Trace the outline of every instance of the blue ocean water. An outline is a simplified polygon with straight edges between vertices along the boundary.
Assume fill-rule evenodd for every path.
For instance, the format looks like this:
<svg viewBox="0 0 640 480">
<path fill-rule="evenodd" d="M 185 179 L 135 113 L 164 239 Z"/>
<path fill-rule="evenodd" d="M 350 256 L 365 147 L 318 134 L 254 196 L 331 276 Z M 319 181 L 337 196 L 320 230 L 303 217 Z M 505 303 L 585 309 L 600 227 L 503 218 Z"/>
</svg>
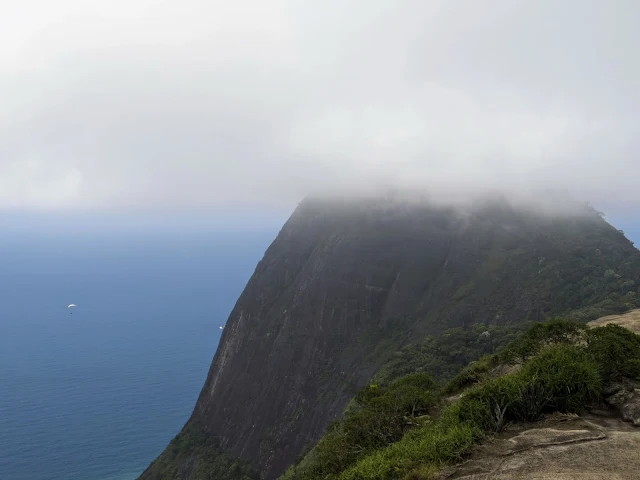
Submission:
<svg viewBox="0 0 640 480">
<path fill-rule="evenodd" d="M 138 234 L 46 231 L 20 232 L 0 237 L 0 479 L 7 480 L 128 480 L 135 478 L 163 449 L 188 418 L 205 379 L 223 325 L 238 296 L 277 231 L 273 229 L 231 233 L 196 231 L 187 234 L 161 230 Z M 70 302 L 78 305 L 71 313 L 67 306 Z"/>
</svg>

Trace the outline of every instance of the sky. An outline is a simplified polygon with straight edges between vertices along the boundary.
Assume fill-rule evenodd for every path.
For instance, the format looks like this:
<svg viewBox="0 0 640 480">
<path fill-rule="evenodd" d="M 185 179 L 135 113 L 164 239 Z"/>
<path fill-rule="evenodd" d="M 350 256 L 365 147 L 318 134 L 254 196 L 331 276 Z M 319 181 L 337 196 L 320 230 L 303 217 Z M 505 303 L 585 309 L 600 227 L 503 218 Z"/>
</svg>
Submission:
<svg viewBox="0 0 640 480">
<path fill-rule="evenodd" d="M 407 187 L 461 194 L 486 189 L 562 188 L 621 218 L 631 218 L 640 207 L 640 54 L 640 2 L 633 0 L 326 0 L 319 2 L 284 0 L 57 0 L 25 0 L 4 4 L 0 24 L 0 209 L 46 211 L 204 211 L 229 208 L 290 210 L 307 194 L 375 188 Z"/>
</svg>

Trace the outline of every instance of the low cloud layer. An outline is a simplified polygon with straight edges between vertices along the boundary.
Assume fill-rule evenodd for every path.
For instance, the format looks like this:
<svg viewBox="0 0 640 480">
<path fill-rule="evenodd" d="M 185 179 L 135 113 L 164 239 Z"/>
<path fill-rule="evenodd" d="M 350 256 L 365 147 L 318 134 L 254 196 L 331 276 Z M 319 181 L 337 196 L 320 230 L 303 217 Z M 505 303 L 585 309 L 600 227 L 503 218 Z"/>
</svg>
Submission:
<svg viewBox="0 0 640 480">
<path fill-rule="evenodd" d="M 640 3 L 635 1 L 511 0 L 466 1 L 458 0 L 329 0 L 321 2 L 290 1 L 116 0 L 110 2 L 26 0 L 8 8 L 0 17 L 0 207 L 73 209 L 98 208 L 211 208 L 229 204 L 289 206 L 308 194 L 373 187 L 407 187 L 461 193 L 482 189 L 564 188 L 585 199 L 619 209 L 640 208 L 640 54 Z"/>
</svg>

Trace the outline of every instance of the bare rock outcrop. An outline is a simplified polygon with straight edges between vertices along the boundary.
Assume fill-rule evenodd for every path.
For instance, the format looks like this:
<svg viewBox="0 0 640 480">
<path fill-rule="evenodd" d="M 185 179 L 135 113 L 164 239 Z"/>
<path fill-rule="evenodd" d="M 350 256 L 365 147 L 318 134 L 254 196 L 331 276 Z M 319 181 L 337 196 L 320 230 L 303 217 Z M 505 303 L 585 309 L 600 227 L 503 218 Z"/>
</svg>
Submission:
<svg viewBox="0 0 640 480">
<path fill-rule="evenodd" d="M 633 382 L 625 379 L 608 387 L 605 393 L 605 402 L 619 411 L 623 420 L 632 423 L 635 427 L 640 427 L 640 386 L 637 382 Z"/>
<path fill-rule="evenodd" d="M 442 471 L 438 479 L 475 480 L 611 480 L 630 480 L 640 478 L 640 457 L 637 453 L 640 448 L 640 431 L 616 418 L 609 417 L 564 415 L 555 414 L 540 422 L 529 426 L 513 426 L 489 441 L 477 447 L 465 463 Z"/>
<path fill-rule="evenodd" d="M 599 319 L 589 322 L 589 325 L 593 327 L 598 327 L 610 324 L 617 324 L 628 329 L 637 334 L 640 334 L 640 309 L 636 309 L 626 313 L 618 315 L 611 315 L 599 318 Z"/>
</svg>

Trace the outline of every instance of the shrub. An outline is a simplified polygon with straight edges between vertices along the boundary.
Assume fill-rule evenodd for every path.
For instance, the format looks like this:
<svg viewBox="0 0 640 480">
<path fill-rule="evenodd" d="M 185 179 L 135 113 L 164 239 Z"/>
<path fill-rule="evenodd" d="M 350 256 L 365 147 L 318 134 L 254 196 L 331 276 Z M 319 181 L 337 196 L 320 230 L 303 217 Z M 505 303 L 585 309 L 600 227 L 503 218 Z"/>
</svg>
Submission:
<svg viewBox="0 0 640 480">
<path fill-rule="evenodd" d="M 431 426 L 415 429 L 409 432 L 399 441 L 383 449 L 376 450 L 359 461 L 340 475 L 339 480 L 389 480 L 397 478 L 414 478 L 429 479 L 442 464 L 461 459 L 464 454 L 475 443 L 477 434 L 473 427 L 464 424 L 452 425 L 444 425 L 439 423 Z"/>
<path fill-rule="evenodd" d="M 601 387 L 601 381 L 596 363 L 591 360 L 585 348 L 572 345 L 558 345 L 553 347 L 548 347 L 527 362 L 519 372 L 506 375 L 486 381 L 470 390 L 462 399 L 458 408 L 469 408 L 473 406 L 471 421 L 480 428 L 486 431 L 498 431 L 509 421 L 536 421 L 543 411 L 556 409 L 565 412 L 579 412 L 589 403 L 598 398 Z M 460 415 L 459 421 L 466 420 Z M 477 407 L 483 405 L 484 409 Z"/>
<path fill-rule="evenodd" d="M 571 345 L 561 345 L 542 350 L 538 355 L 527 362 L 518 374 L 523 376 L 523 380 L 535 385 L 537 389 L 541 389 L 542 395 L 549 397 L 548 407 L 564 412 L 579 412 L 588 404 L 599 397 L 602 384 L 597 364 L 590 357 L 585 348 Z"/>
<path fill-rule="evenodd" d="M 640 378 L 640 337 L 627 329 L 615 324 L 610 324 L 605 326 L 592 329 L 588 336 L 588 352 L 598 365 L 602 377 L 605 382 L 615 380 L 621 377 Z"/>
<path fill-rule="evenodd" d="M 387 387 L 371 384 L 360 390 L 355 397 L 355 408 L 347 413 L 342 421 L 332 424 L 325 435 L 316 446 L 312 460 L 303 473 L 303 478 L 325 478 L 337 475 L 369 452 L 385 447 L 401 439 L 404 433 L 416 424 L 409 419 L 424 414 L 437 402 L 436 383 L 425 373 L 417 373 L 400 378 Z"/>
<path fill-rule="evenodd" d="M 586 340 L 588 327 L 584 324 L 576 322 L 556 318 L 548 321 L 534 324 L 529 330 L 522 334 L 501 352 L 500 356 L 500 360 L 506 363 L 524 362 L 533 357 L 545 346 L 579 344 Z"/>
<path fill-rule="evenodd" d="M 476 387 L 467 393 L 465 400 L 472 400 L 486 406 L 488 413 L 488 417 L 478 417 L 474 420 L 479 427 L 485 430 L 500 431 L 506 422 L 506 421 L 515 419 L 515 412 L 521 399 L 520 395 L 521 393 L 524 380 L 522 376 L 518 374 L 509 374 L 488 381 Z M 477 423 L 480 419 L 483 423 Z"/>
<path fill-rule="evenodd" d="M 547 390 L 544 384 L 534 377 L 532 378 L 521 377 L 523 380 L 518 387 L 519 401 L 513 407 L 512 413 L 517 420 L 528 421 L 535 421 L 539 419 L 545 408 L 550 405 L 553 398 L 552 394 Z"/>
<path fill-rule="evenodd" d="M 470 364 L 461 371 L 447 384 L 443 390 L 443 394 L 453 394 L 479 382 L 484 379 L 489 371 L 493 357 L 486 356 Z"/>
<path fill-rule="evenodd" d="M 478 438 L 481 437 L 483 432 L 491 428 L 491 412 L 489 406 L 475 398 L 466 395 L 443 410 L 439 418 L 439 422 L 443 425 L 453 426 L 461 424 L 467 425 L 474 429 Z"/>
<path fill-rule="evenodd" d="M 437 386 L 431 377 L 423 373 L 408 375 L 394 382 L 388 389 L 384 396 L 392 398 L 394 402 L 402 413 L 407 416 L 414 416 L 424 414 L 435 404 L 437 397 L 435 392 Z"/>
</svg>

